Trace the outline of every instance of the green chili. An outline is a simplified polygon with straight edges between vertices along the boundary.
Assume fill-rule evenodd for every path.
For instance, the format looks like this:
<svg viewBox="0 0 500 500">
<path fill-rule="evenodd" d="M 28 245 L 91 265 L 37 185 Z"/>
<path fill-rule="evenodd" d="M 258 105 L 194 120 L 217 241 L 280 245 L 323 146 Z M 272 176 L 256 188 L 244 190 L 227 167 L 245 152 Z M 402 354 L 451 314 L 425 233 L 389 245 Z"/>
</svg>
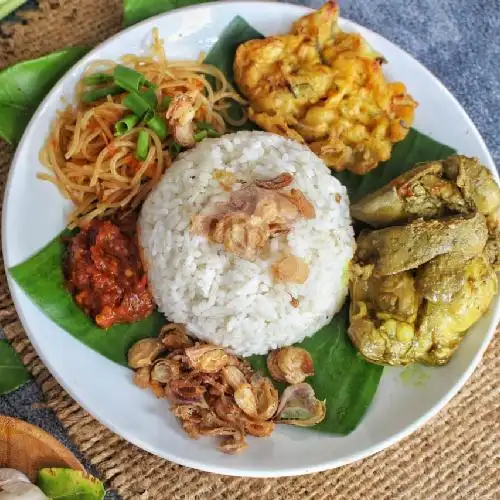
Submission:
<svg viewBox="0 0 500 500">
<path fill-rule="evenodd" d="M 174 158 L 179 154 L 182 148 L 183 147 L 179 144 L 175 142 L 173 142 L 169 147 L 169 152 L 171 157 Z"/>
<path fill-rule="evenodd" d="M 140 73 L 132 69 L 122 65 L 117 65 L 114 70 L 113 74 L 114 82 L 117 85 L 131 92 L 133 91 L 138 92 L 145 83 L 145 77 Z"/>
<path fill-rule="evenodd" d="M 142 161 L 146 160 L 149 150 L 149 134 L 144 130 L 140 130 L 138 134 L 136 148 L 136 158 Z"/>
<path fill-rule="evenodd" d="M 167 110 L 170 105 L 171 101 L 172 101 L 172 97 L 168 96 L 164 96 L 162 100 L 161 107 L 163 110 Z"/>
<path fill-rule="evenodd" d="M 81 101 L 85 103 L 89 103 L 97 101 L 104 99 L 107 95 L 117 95 L 124 92 L 122 88 L 115 85 L 105 87 L 92 89 L 84 92 L 81 97 Z"/>
<path fill-rule="evenodd" d="M 120 136 L 125 134 L 132 130 L 135 125 L 139 122 L 139 118 L 136 114 L 131 114 L 115 123 L 115 136 Z"/>
<path fill-rule="evenodd" d="M 219 137 L 220 135 L 217 131 L 210 123 L 202 121 L 198 121 L 200 122 L 197 122 L 196 127 L 198 131 L 206 131 L 208 137 Z"/>
<path fill-rule="evenodd" d="M 202 141 L 203 139 L 207 137 L 208 133 L 206 130 L 202 130 L 200 131 L 195 133 L 194 136 L 195 141 L 198 142 Z"/>
<path fill-rule="evenodd" d="M 167 125 L 164 120 L 157 115 L 153 115 L 151 118 L 146 117 L 146 122 L 147 126 L 157 134 L 162 141 L 165 140 L 168 135 L 169 131 Z"/>
<path fill-rule="evenodd" d="M 99 85 L 113 82 L 114 78 L 113 79 L 113 75 L 104 73 L 94 73 L 83 78 L 83 83 L 86 85 Z"/>
<path fill-rule="evenodd" d="M 148 111 L 154 111 L 157 103 L 155 94 L 153 89 L 148 89 L 140 93 L 134 92 L 130 92 L 123 101 L 123 105 L 129 109 L 136 115 L 142 118 Z"/>
</svg>

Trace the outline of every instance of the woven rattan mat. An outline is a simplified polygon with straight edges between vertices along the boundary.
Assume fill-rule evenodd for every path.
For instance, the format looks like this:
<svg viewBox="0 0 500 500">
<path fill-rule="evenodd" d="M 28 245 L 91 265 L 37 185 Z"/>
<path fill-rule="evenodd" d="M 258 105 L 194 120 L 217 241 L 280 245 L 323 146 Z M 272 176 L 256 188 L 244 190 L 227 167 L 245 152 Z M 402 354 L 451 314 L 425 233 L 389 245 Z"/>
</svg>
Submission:
<svg viewBox="0 0 500 500">
<path fill-rule="evenodd" d="M 86 413 L 57 383 L 40 361 L 20 325 L 8 293 L 2 266 L 0 281 L 0 325 L 4 327 L 7 336 L 42 389 L 48 404 L 53 409 L 75 443 L 106 481 L 108 486 L 118 491 L 124 499 L 133 499 L 243 499 L 253 497 L 264 499 L 288 498 L 391 499 L 500 499 L 500 471 L 498 467 L 498 457 L 500 450 L 500 362 L 497 357 L 500 352 L 499 334 L 490 346 L 481 364 L 469 382 L 443 411 L 422 429 L 400 443 L 375 456 L 345 467 L 322 473 L 294 478 L 264 479 L 233 478 L 205 473 L 175 465 L 136 448 L 108 430 Z M 62 47 L 74 45 L 94 45 L 118 31 L 121 25 L 121 0 L 39 0 L 39 10 L 22 14 L 22 21 L 5 26 L 0 34 L 0 68 L 24 59 L 35 57 Z M 0 189 L 2 193 L 13 152 L 5 143 L 0 143 Z"/>
</svg>

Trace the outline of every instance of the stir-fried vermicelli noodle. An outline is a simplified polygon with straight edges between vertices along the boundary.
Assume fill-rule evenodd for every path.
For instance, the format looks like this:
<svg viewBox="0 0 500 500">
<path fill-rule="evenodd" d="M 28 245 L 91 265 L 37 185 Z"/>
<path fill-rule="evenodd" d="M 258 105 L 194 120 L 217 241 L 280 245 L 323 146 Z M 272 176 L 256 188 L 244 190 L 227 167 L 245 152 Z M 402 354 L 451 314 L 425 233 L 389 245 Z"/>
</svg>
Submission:
<svg viewBox="0 0 500 500">
<path fill-rule="evenodd" d="M 108 215 L 119 210 L 129 211 L 137 208 L 153 188 L 180 149 L 192 146 L 206 135 L 208 129 L 214 135 L 225 134 L 227 125 L 241 125 L 247 118 L 245 113 L 238 119 L 231 118 L 227 112 L 233 102 L 246 103 L 231 86 L 222 72 L 213 66 L 203 63 L 203 55 L 196 61 L 168 61 L 164 51 L 163 43 L 154 29 L 152 52 L 146 56 L 127 55 L 122 58 L 123 64 L 141 74 L 157 100 L 152 112 L 163 125 L 165 133 L 160 135 L 152 123 L 149 127 L 146 116 L 134 117 L 127 106 L 127 91 L 118 87 L 107 87 L 99 82 L 92 92 L 109 89 L 110 93 L 90 102 L 85 97 L 89 90 L 88 79 L 98 75 L 109 82 L 117 65 L 114 61 L 98 61 L 89 65 L 77 87 L 78 105 L 59 112 L 48 140 L 41 154 L 41 161 L 51 172 L 38 174 L 39 178 L 53 182 L 66 197 L 76 205 L 69 222 L 70 227 L 83 225 L 97 217 Z M 130 118 L 130 127 L 125 133 L 117 134 L 117 122 Z M 141 142 L 148 145 L 141 158 L 139 148 Z M 201 133 L 196 133 L 196 125 L 205 126 Z"/>
</svg>

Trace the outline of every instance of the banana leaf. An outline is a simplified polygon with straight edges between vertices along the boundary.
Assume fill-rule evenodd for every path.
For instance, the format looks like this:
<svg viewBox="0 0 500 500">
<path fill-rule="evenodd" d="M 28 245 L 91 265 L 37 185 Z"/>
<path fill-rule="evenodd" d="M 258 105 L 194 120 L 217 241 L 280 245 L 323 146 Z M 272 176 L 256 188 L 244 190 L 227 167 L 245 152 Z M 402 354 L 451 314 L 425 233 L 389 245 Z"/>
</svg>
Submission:
<svg viewBox="0 0 500 500">
<path fill-rule="evenodd" d="M 10 274 L 26 293 L 49 318 L 62 328 L 86 345 L 111 360 L 127 367 L 127 353 L 129 348 L 133 343 L 142 338 L 156 335 L 165 321 L 162 315 L 156 311 L 146 319 L 129 325 L 125 324 L 115 326 L 106 330 L 98 328 L 95 324 L 76 304 L 65 286 L 63 273 L 61 264 L 64 252 L 64 243 L 59 235 L 34 256 L 21 264 L 10 269 Z"/>
<path fill-rule="evenodd" d="M 368 363 L 359 355 L 347 336 L 348 320 L 348 307 L 346 306 L 334 317 L 330 323 L 311 337 L 296 345 L 308 351 L 311 355 L 315 369 L 315 375 L 305 380 L 313 386 L 317 398 L 326 401 L 326 418 L 321 422 L 312 428 L 317 431 L 346 435 L 356 428 L 370 404 L 377 389 L 383 371 L 383 367 Z M 249 361 L 254 369 L 270 377 L 266 365 L 266 356 L 251 356 Z M 280 392 L 285 388 L 284 384 L 279 384 L 278 388 Z"/>
<path fill-rule="evenodd" d="M 188 6 L 206 2 L 212 0 L 128 0 L 124 0 L 123 4 L 124 10 L 124 23 L 126 27 L 130 26 L 145 19 L 168 11 Z"/>
<path fill-rule="evenodd" d="M 357 426 L 371 402 L 376 391 L 382 372 L 382 367 L 367 362 L 359 356 L 347 337 L 348 316 L 346 307 L 327 326 L 301 344 L 311 353 L 316 367 L 316 374 L 310 381 L 318 396 L 327 402 L 327 419 L 312 429 L 337 434 L 347 434 Z M 86 345 L 119 364 L 126 365 L 126 353 L 129 346 L 141 337 L 155 336 L 164 320 L 158 312 L 146 320 L 130 325 L 116 326 L 104 331 L 95 326 L 74 303 L 64 285 L 61 263 L 63 248 L 59 237 L 34 256 L 10 270 L 11 275 L 19 285 L 52 320 Z M 376 189 L 418 162 L 447 157 L 454 150 L 440 144 L 415 130 L 411 130 L 406 139 L 395 147 L 393 157 L 367 176 L 361 177 L 348 173 L 335 174 L 346 184 L 351 199 L 357 199 L 364 194 Z M 231 23 L 207 58 L 209 62 L 227 71 L 231 66 L 237 44 L 260 35 L 239 16 Z M 254 356 L 249 359 L 256 369 L 265 371 L 265 356 Z"/>
<path fill-rule="evenodd" d="M 6 17 L 15 10 L 23 4 L 28 0 L 0 0 L 0 20 L 1 20 Z"/>
<path fill-rule="evenodd" d="M 218 67 L 230 82 L 234 84 L 233 63 L 237 48 L 242 43 L 249 40 L 263 38 L 263 36 L 251 26 L 241 17 L 237 16 L 229 24 L 211 49 L 204 62 Z M 242 107 L 239 103 L 232 103 L 228 109 L 228 113 L 231 118 L 238 120 L 243 116 Z M 228 131 L 247 130 L 258 130 L 258 127 L 252 122 L 248 120 L 243 125 L 234 130 L 227 129 Z"/>
<path fill-rule="evenodd" d="M 52 87 L 71 66 L 87 52 L 86 48 L 77 47 L 63 50 L 32 60 L 19 63 L 0 71 L 0 137 L 13 145 L 18 142 L 32 115 L 41 101 Z"/>
<path fill-rule="evenodd" d="M 19 359 L 14 349 L 4 340 L 0 340 L 0 395 L 5 395 L 21 386 L 31 378 L 24 366 Z"/>
</svg>

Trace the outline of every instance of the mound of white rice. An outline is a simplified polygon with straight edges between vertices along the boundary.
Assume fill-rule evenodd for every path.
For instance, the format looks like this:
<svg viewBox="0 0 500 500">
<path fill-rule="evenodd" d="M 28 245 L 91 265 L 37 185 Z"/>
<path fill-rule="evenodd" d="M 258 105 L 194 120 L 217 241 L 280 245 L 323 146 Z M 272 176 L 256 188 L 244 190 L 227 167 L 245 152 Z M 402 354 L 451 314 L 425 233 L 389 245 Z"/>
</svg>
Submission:
<svg viewBox="0 0 500 500">
<path fill-rule="evenodd" d="M 240 355 L 263 354 L 272 349 L 292 344 L 312 335 L 328 322 L 341 307 L 347 294 L 347 265 L 353 254 L 354 242 L 346 190 L 331 174 L 323 162 L 306 147 L 276 135 L 262 132 L 241 132 L 216 139 L 205 139 L 193 149 L 182 154 L 166 172 L 157 187 L 144 203 L 139 222 L 140 241 L 143 248 L 152 292 L 159 309 L 171 321 L 186 324 L 189 332 L 198 338 L 232 349 Z M 288 235 L 272 240 L 270 258 L 250 262 L 225 251 L 222 246 L 210 243 L 206 237 L 193 235 L 190 231 L 190 221 L 210 200 L 224 192 L 212 175 L 215 169 L 234 172 L 239 179 L 249 182 L 259 178 L 268 179 L 287 171 L 294 175 L 293 187 L 300 189 L 315 207 L 316 217 L 311 220 L 300 220 Z M 269 268 L 286 239 L 293 255 L 303 258 L 309 264 L 309 276 L 305 284 L 274 283 Z M 291 296 L 299 300 L 298 308 L 291 305 Z"/>
</svg>

